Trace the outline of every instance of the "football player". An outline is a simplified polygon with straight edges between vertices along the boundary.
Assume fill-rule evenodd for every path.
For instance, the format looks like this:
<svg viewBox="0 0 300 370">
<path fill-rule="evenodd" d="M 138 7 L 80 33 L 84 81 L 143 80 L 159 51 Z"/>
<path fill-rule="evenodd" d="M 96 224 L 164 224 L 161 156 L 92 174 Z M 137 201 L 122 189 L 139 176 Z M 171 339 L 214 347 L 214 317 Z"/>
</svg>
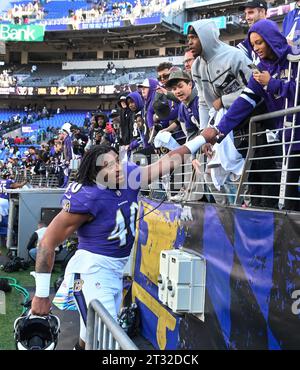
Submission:
<svg viewBox="0 0 300 370">
<path fill-rule="evenodd" d="M 140 167 L 132 163 L 119 161 L 118 153 L 113 148 L 103 145 L 96 146 L 86 153 L 82 161 L 78 175 L 77 182 L 70 184 L 65 193 L 62 201 L 63 207 L 62 211 L 53 219 L 40 243 L 36 263 L 36 291 L 32 303 L 32 315 L 48 315 L 51 304 L 49 298 L 50 275 L 55 257 L 55 248 L 77 230 L 79 242 L 78 250 L 69 262 L 65 272 L 65 279 L 57 293 L 53 303 L 62 309 L 75 309 L 75 303 L 80 313 L 80 340 L 75 349 L 84 349 L 86 337 L 86 329 L 87 309 L 90 301 L 97 298 L 116 320 L 120 306 L 122 295 L 122 283 L 123 269 L 128 259 L 135 237 L 135 228 L 138 206 L 138 195 L 140 187 L 149 183 L 179 166 L 187 156 L 198 151 L 201 146 L 206 143 L 204 136 L 197 136 L 196 138 L 175 150 L 168 153 L 158 161 L 148 166 Z"/>
</svg>

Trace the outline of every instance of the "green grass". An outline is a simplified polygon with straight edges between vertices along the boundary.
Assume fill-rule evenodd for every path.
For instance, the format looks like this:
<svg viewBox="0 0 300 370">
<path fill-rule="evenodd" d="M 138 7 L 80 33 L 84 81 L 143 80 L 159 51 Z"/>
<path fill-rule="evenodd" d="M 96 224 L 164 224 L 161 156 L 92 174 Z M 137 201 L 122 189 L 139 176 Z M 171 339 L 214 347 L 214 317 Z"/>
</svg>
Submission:
<svg viewBox="0 0 300 370">
<path fill-rule="evenodd" d="M 13 337 L 13 325 L 15 320 L 22 312 L 22 308 L 21 303 L 23 300 L 23 296 L 14 289 L 10 293 L 6 293 L 6 315 L 0 315 L 0 350 L 8 350 L 15 349 L 15 343 Z"/>
<path fill-rule="evenodd" d="M 20 293 L 13 287 L 11 292 L 6 294 L 6 315 L 0 314 L 0 350 L 11 350 L 15 349 L 15 343 L 13 337 L 13 325 L 15 320 L 22 312 L 23 307 L 22 303 L 25 297 Z M 24 288 L 29 289 L 31 293 L 34 291 L 34 278 L 30 274 L 31 271 L 34 271 L 34 264 L 32 263 L 27 271 L 21 270 L 17 272 L 10 273 L 6 273 L 0 270 L 0 277 L 8 277 L 16 279 L 18 284 Z M 56 264 L 53 272 L 51 278 L 51 287 L 53 287 L 53 284 L 57 277 L 61 275 L 61 268 L 59 264 Z M 6 249 L 0 247 L 0 251 L 2 255 L 6 255 Z"/>
</svg>

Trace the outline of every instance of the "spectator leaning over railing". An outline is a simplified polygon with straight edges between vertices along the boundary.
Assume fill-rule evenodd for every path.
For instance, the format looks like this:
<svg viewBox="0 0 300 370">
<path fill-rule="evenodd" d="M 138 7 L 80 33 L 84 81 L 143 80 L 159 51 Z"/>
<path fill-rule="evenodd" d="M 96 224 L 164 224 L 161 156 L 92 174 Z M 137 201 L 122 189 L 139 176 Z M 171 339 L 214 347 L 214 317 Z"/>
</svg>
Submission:
<svg viewBox="0 0 300 370">
<path fill-rule="evenodd" d="M 189 27 L 188 32 L 188 46 L 196 59 L 193 64 L 192 69 L 192 76 L 199 95 L 199 104 L 200 130 L 206 128 L 211 118 L 210 114 L 214 115 L 223 108 L 228 109 L 235 100 L 241 93 L 245 87 L 251 75 L 251 68 L 248 66 L 251 62 L 242 51 L 226 44 L 219 39 L 219 31 L 214 21 L 210 20 L 201 20 L 192 23 Z M 227 199 L 222 196 L 218 196 L 219 191 L 213 185 L 210 173 L 206 172 L 205 177 L 210 189 L 214 194 L 216 201 L 223 204 Z M 205 147 L 205 153 L 210 155 L 211 149 L 208 143 Z"/>
<path fill-rule="evenodd" d="M 196 89 L 193 89 L 193 86 L 191 78 L 187 73 L 179 69 L 179 70 L 176 69 L 171 73 L 168 81 L 165 86 L 170 89 L 176 99 L 177 99 L 181 102 L 178 106 L 178 119 L 181 125 L 182 129 L 185 134 L 187 138 L 193 137 L 198 133 L 200 126 L 198 94 Z M 165 129 L 165 131 L 172 131 L 172 125 Z"/>
<path fill-rule="evenodd" d="M 285 37 L 281 34 L 277 24 L 269 20 L 260 20 L 251 27 L 248 33 L 249 40 L 254 51 L 259 55 L 261 62 L 258 66 L 258 70 L 254 72 L 246 88 L 242 94 L 232 105 L 217 127 L 205 129 L 203 133 L 208 140 L 213 141 L 217 135 L 222 136 L 226 135 L 243 121 L 252 112 L 259 101 L 263 98 L 270 113 L 285 108 L 285 99 L 288 99 L 288 107 L 294 106 L 295 92 L 296 85 L 295 80 L 297 72 L 295 67 L 292 71 L 292 76 L 290 82 L 287 81 L 288 64 L 287 55 L 293 52 L 289 46 Z M 295 184 L 286 186 L 286 197 L 292 197 L 299 198 L 298 184 L 300 172 L 300 162 L 299 157 L 291 157 L 289 161 L 289 169 L 286 182 Z M 286 209 L 296 210 L 300 211 L 300 201 L 286 199 L 285 204 Z M 300 154 L 300 143 L 292 144 L 291 154 L 295 155 Z M 285 142 L 291 142 L 291 128 L 281 135 L 285 135 Z M 294 132 L 294 141 L 300 141 L 300 130 L 298 126 Z M 277 122 L 278 128 L 282 128 L 284 119 L 280 118 Z M 296 125 L 300 125 L 300 114 L 296 115 Z"/>
<path fill-rule="evenodd" d="M 171 71 L 169 79 L 165 86 L 166 88 L 170 88 L 176 99 L 180 101 L 178 108 L 178 120 L 185 135 L 187 141 L 196 136 L 199 131 L 200 127 L 199 106 L 197 90 L 193 87 L 193 83 L 190 76 L 187 72 L 176 69 Z M 203 185 L 198 186 L 188 190 L 192 193 L 189 196 L 189 200 L 200 200 L 202 197 L 203 190 Z M 198 176 L 201 176 L 201 167 L 198 161 L 194 161 L 197 157 L 193 155 L 192 159 L 195 163 L 194 167 L 197 169 L 197 180 L 204 181 Z M 185 177 L 185 190 L 187 190 L 189 184 L 194 176 L 193 172 Z M 188 195 L 186 191 L 178 194 L 175 199 L 180 200 L 180 198 Z M 165 129 L 168 132 L 172 125 Z"/>
<path fill-rule="evenodd" d="M 192 76 L 199 94 L 199 101 L 200 123 L 202 129 L 205 128 L 209 120 L 209 111 L 212 107 L 218 110 L 223 107 L 227 109 L 241 93 L 251 75 L 251 70 L 248 66 L 250 60 L 239 50 L 222 42 L 219 38 L 219 31 L 214 21 L 210 20 L 200 20 L 192 23 L 188 31 L 188 43 L 191 51 L 196 59 L 192 68 Z"/>
<path fill-rule="evenodd" d="M 157 86 L 156 92 L 153 103 L 153 107 L 155 114 L 158 118 L 158 122 L 163 128 L 167 128 L 170 124 L 172 127 L 172 132 L 177 129 L 174 137 L 181 145 L 185 140 L 185 136 L 181 129 L 179 125 L 176 125 L 176 121 L 178 117 L 178 113 L 179 101 L 174 95 L 171 91 L 168 91 L 165 86 L 169 79 L 170 73 L 175 69 L 181 69 L 178 67 L 174 67 L 170 62 L 166 62 L 159 64 L 157 68 L 156 68 L 158 75 L 159 86 Z"/>
</svg>

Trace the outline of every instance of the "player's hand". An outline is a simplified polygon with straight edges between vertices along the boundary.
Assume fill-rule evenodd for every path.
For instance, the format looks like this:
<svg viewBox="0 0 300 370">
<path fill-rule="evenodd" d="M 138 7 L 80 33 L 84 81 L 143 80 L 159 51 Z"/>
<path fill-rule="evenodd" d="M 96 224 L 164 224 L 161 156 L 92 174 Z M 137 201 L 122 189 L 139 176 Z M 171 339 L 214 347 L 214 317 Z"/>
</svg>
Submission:
<svg viewBox="0 0 300 370">
<path fill-rule="evenodd" d="M 203 145 L 202 148 L 203 153 L 209 158 L 211 158 L 213 154 L 212 145 L 209 143 L 207 143 Z"/>
<path fill-rule="evenodd" d="M 211 127 L 206 127 L 201 133 L 201 134 L 205 139 L 207 143 L 215 144 L 217 140 L 218 131 L 215 129 Z"/>
<path fill-rule="evenodd" d="M 51 306 L 51 303 L 49 297 L 43 298 L 34 296 L 32 300 L 31 307 L 31 313 L 34 315 L 41 316 L 45 316 L 49 314 Z"/>
<path fill-rule="evenodd" d="M 271 78 L 271 76 L 269 72 L 268 71 L 264 71 L 262 72 L 255 72 L 253 73 L 253 77 L 257 82 L 263 86 L 267 86 Z"/>
</svg>

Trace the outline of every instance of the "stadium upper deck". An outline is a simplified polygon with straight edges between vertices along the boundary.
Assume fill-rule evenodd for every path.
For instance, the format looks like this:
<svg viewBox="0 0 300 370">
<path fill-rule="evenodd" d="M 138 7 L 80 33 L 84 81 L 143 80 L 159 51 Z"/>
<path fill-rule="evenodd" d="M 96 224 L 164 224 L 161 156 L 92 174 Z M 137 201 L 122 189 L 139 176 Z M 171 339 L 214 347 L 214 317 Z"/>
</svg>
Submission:
<svg viewBox="0 0 300 370">
<path fill-rule="evenodd" d="M 130 21 L 133 25 L 137 19 L 151 17 L 162 13 L 167 14 L 171 8 L 167 6 L 172 3 L 172 0 L 165 0 L 161 1 L 153 0 L 141 0 L 136 1 L 132 0 L 128 1 L 116 2 L 110 0 L 105 2 L 99 1 L 76 0 L 72 1 L 60 0 L 53 0 L 45 1 L 39 0 L 27 1 L 18 1 L 4 1 L 0 6 L 0 11 L 2 15 L 2 20 L 17 23 L 37 23 L 46 25 L 48 31 L 51 29 L 62 30 L 67 29 L 62 25 L 70 25 L 75 29 L 85 28 L 82 24 L 86 23 L 105 22 L 117 22 Z M 59 25 L 62 27 L 51 27 Z"/>
<path fill-rule="evenodd" d="M 184 31 L 191 20 L 212 17 L 218 21 L 224 41 L 234 44 L 244 38 L 244 24 L 243 17 L 237 6 L 244 1 L 216 1 L 208 0 L 189 2 L 167 0 L 163 2 L 152 0 L 117 2 L 86 1 L 80 0 L 68 1 L 64 0 L 12 1 L 1 1 L 0 7 L 1 23 L 12 22 L 33 24 L 38 23 L 45 24 L 45 35 L 44 42 L 6 42 L 6 54 L 2 57 L 6 65 L 14 65 L 12 84 L 6 85 L 7 77 L 0 87 L 1 96 L 14 95 L 50 95 L 51 86 L 53 95 L 68 95 L 67 87 L 78 87 L 78 94 L 82 95 L 82 89 L 88 93 L 92 90 L 94 94 L 113 94 L 116 90 L 114 86 L 140 82 L 146 77 L 154 76 L 156 66 L 165 59 L 177 65 L 183 63 L 179 57 L 184 51 L 186 40 Z M 268 15 L 278 21 L 290 9 L 291 4 L 284 5 L 284 1 L 270 1 Z M 116 73 L 107 74 L 106 64 L 113 60 L 116 66 Z M 32 74 L 32 66 L 37 66 L 37 70 Z M 74 28 L 74 18 L 77 24 Z M 62 87 L 63 91 L 56 91 Z"/>
</svg>

